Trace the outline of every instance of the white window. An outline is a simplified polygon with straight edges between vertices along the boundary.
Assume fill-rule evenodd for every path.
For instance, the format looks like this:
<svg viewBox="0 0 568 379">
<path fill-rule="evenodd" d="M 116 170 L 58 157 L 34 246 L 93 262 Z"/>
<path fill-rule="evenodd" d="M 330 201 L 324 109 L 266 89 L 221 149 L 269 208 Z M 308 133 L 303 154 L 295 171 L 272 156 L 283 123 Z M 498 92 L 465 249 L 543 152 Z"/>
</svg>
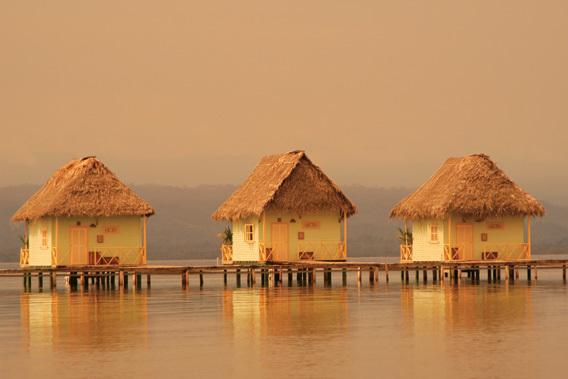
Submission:
<svg viewBox="0 0 568 379">
<path fill-rule="evenodd" d="M 41 248 L 46 249 L 48 246 L 48 231 L 47 227 L 45 227 L 41 229 Z"/>
<path fill-rule="evenodd" d="M 245 224 L 245 231 L 244 235 L 245 239 L 245 242 L 249 243 L 253 243 L 254 241 L 254 225 L 252 224 Z"/>
<path fill-rule="evenodd" d="M 433 243 L 437 243 L 439 242 L 438 231 L 438 224 L 430 224 L 430 242 Z"/>
</svg>

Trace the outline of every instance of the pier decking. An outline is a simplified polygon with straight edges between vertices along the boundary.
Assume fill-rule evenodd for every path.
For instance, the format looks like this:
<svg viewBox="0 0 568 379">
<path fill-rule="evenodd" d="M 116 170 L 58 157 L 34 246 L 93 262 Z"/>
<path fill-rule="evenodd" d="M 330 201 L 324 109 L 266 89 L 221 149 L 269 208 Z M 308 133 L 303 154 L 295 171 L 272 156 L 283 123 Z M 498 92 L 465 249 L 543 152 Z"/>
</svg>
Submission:
<svg viewBox="0 0 568 379">
<path fill-rule="evenodd" d="M 238 287 L 244 275 L 247 287 L 257 285 L 257 276 L 261 285 L 268 285 L 283 282 L 286 276 L 289 284 L 293 283 L 294 275 L 299 284 L 315 284 L 319 273 L 323 278 L 323 283 L 331 283 L 332 273 L 341 273 L 344 285 L 347 280 L 347 275 L 356 273 L 358 283 L 362 283 L 364 276 L 368 275 L 369 282 L 373 284 L 378 283 L 381 276 L 385 282 L 389 282 L 389 274 L 395 272 L 399 273 L 402 281 L 408 283 L 412 271 L 418 281 L 422 275 L 423 282 L 427 282 L 430 275 L 433 282 L 456 281 L 465 273 L 474 280 L 479 280 L 482 272 L 487 272 L 486 280 L 501 280 L 514 281 L 519 279 L 521 270 L 526 270 L 527 280 L 538 280 L 538 270 L 547 269 L 555 269 L 561 271 L 559 277 L 566 283 L 566 270 L 568 260 L 525 260 L 521 261 L 480 261 L 389 263 L 367 262 L 295 262 L 265 265 L 225 265 L 197 266 L 155 266 L 149 265 L 124 267 L 96 266 L 42 268 L 25 268 L 0 270 L 0 277 L 22 277 L 26 288 L 31 287 L 33 277 L 37 282 L 38 287 L 43 287 L 44 279 L 49 280 L 49 287 L 54 288 L 57 284 L 57 277 L 64 276 L 68 278 L 70 285 L 88 286 L 89 282 L 103 286 L 118 287 L 128 286 L 129 277 L 132 277 L 132 284 L 138 288 L 142 286 L 142 276 L 146 275 L 147 286 L 151 285 L 151 276 L 173 275 L 181 278 L 182 288 L 188 288 L 190 276 L 199 276 L 199 285 L 204 286 L 204 276 L 215 275 L 223 275 L 225 285 L 228 281 L 228 276 L 234 276 Z"/>
</svg>

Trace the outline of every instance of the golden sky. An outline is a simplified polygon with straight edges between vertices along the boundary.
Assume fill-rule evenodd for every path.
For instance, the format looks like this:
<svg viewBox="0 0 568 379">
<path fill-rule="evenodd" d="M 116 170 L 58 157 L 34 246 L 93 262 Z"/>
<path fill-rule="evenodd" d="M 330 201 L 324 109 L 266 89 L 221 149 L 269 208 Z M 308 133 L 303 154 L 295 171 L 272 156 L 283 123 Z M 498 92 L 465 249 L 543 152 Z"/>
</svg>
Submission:
<svg viewBox="0 0 568 379">
<path fill-rule="evenodd" d="M 0 0 L 0 185 L 45 182 L 53 172 L 71 158 L 95 154 L 125 182 L 188 185 L 242 182 L 261 156 L 302 149 L 338 183 L 386 186 L 419 186 L 449 157 L 486 153 L 515 181 L 537 197 L 568 193 L 568 1 L 506 1 L 379 1 L 375 0 L 325 1 L 161 1 Z"/>
</svg>

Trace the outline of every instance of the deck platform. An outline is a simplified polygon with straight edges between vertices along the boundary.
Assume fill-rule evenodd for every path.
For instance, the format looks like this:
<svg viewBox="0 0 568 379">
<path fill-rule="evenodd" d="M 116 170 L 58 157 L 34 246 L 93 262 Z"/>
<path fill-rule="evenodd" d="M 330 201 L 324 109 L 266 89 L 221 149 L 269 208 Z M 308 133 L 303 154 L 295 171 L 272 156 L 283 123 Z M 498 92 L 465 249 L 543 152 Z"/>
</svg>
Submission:
<svg viewBox="0 0 568 379">
<path fill-rule="evenodd" d="M 89 280 L 93 283 L 112 286 L 116 284 L 120 287 L 128 285 L 128 278 L 132 277 L 133 284 L 140 288 L 143 274 L 147 276 L 147 286 L 151 283 L 151 276 L 172 275 L 181 277 L 182 287 L 188 287 L 189 276 L 199 275 L 200 286 L 204 286 L 204 275 L 224 275 L 224 281 L 226 285 L 228 275 L 235 276 L 238 286 L 241 282 L 241 276 L 245 276 L 248 285 L 255 285 L 258 274 L 262 283 L 281 283 L 286 275 L 291 283 L 295 274 L 298 283 L 315 283 L 318 273 L 322 273 L 324 282 L 331 282 L 332 273 L 341 273 L 345 284 L 348 273 L 356 272 L 358 283 L 362 282 L 363 273 L 367 273 L 371 283 L 379 283 L 379 273 L 383 272 L 383 280 L 389 282 L 389 273 L 398 272 L 403 282 L 409 282 L 409 272 L 415 271 L 416 281 L 421 276 L 426 282 L 430 273 L 433 281 L 441 282 L 461 278 L 463 273 L 474 279 L 479 280 L 481 271 L 487 271 L 487 280 L 519 280 L 519 270 L 527 270 L 527 280 L 538 279 L 538 269 L 553 269 L 560 270 L 559 278 L 565 282 L 568 260 L 536 260 L 502 261 L 491 260 L 486 261 L 421 262 L 401 263 L 359 262 L 320 262 L 308 261 L 265 264 L 193 266 L 156 266 L 152 265 L 136 266 L 99 266 L 47 267 L 8 269 L 0 270 L 0 277 L 23 277 L 25 287 L 31 287 L 32 278 L 36 278 L 39 287 L 43 287 L 43 279 L 49 280 L 52 288 L 57 285 L 57 277 L 65 275 L 71 285 L 88 285 Z"/>
</svg>

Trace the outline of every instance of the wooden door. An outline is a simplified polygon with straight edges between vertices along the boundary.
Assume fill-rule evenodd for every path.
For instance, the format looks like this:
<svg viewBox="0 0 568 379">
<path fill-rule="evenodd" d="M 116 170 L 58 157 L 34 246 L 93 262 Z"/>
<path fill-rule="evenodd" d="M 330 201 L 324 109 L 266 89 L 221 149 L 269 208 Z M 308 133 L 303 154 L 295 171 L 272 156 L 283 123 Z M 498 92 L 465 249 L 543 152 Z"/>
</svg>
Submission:
<svg viewBox="0 0 568 379">
<path fill-rule="evenodd" d="M 70 227 L 70 249 L 71 265 L 88 265 L 88 252 L 89 248 L 88 239 L 88 227 Z"/>
<path fill-rule="evenodd" d="M 289 261 L 289 229 L 287 223 L 271 223 L 271 243 L 273 248 L 273 252 L 275 252 L 273 259 L 277 261 Z"/>
<path fill-rule="evenodd" d="M 456 227 L 457 231 L 456 236 L 456 242 L 458 246 L 462 249 L 460 256 L 461 260 L 474 260 L 474 252 L 473 229 L 473 224 L 457 224 Z"/>
</svg>

